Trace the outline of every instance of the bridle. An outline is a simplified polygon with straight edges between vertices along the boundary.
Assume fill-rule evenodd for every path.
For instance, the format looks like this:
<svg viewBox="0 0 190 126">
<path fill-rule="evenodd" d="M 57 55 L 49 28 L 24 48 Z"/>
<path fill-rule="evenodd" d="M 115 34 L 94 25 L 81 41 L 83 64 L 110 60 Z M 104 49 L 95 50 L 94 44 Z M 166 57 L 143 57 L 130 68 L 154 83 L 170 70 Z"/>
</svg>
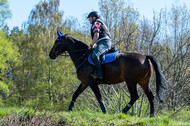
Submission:
<svg viewBox="0 0 190 126">
<path fill-rule="evenodd" d="M 73 60 L 74 64 L 76 64 L 77 69 L 76 67 L 77 71 L 79 67 L 85 62 L 87 58 L 87 56 L 86 56 L 90 51 L 89 52 L 88 48 L 84 49 L 83 49 L 71 51 L 69 52 L 76 53 L 84 51 L 87 51 L 78 59 L 76 59 L 78 60 L 74 62 Z M 56 41 L 60 42 L 60 46 L 61 46 L 58 50 L 58 55 L 56 56 L 65 56 L 66 58 L 67 54 L 66 56 L 66 51 L 64 51 L 65 53 L 65 55 L 61 54 L 61 50 L 63 49 L 61 40 L 65 35 L 64 36 L 61 32 L 57 31 L 58 37 L 56 40 Z M 84 59 L 84 60 L 82 62 L 78 62 L 82 59 Z M 84 58 L 85 56 L 86 57 L 85 60 Z"/>
</svg>

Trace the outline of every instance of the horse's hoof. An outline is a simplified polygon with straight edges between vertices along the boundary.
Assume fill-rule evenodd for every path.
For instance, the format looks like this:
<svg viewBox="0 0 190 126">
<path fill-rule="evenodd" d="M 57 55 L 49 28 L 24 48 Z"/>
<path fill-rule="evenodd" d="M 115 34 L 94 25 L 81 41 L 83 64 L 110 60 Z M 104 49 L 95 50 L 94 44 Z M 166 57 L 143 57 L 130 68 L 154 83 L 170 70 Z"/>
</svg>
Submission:
<svg viewBox="0 0 190 126">
<path fill-rule="evenodd" d="M 155 115 L 154 114 L 150 114 L 150 117 L 155 117 Z"/>
<path fill-rule="evenodd" d="M 127 113 L 129 109 L 130 108 L 124 108 L 122 111 L 122 113 L 127 114 Z"/>
<path fill-rule="evenodd" d="M 108 112 L 106 111 L 101 111 L 105 114 Z"/>
<path fill-rule="evenodd" d="M 127 111 L 126 110 L 122 110 L 122 113 L 127 114 Z"/>
<path fill-rule="evenodd" d="M 71 112 L 73 111 L 68 109 L 67 112 Z"/>
</svg>

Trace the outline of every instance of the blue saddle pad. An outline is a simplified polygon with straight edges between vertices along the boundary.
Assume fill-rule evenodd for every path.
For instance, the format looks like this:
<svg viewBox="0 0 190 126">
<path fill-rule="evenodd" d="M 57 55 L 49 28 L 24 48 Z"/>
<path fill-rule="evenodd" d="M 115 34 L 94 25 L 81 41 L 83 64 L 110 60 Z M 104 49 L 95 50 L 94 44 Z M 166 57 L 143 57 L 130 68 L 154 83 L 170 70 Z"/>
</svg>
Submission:
<svg viewBox="0 0 190 126">
<path fill-rule="evenodd" d="M 101 64 L 113 62 L 116 58 L 118 51 L 115 52 L 106 54 L 104 59 L 102 60 Z M 88 60 L 92 65 L 96 65 L 95 64 L 91 57 L 91 53 L 88 58 Z"/>
</svg>

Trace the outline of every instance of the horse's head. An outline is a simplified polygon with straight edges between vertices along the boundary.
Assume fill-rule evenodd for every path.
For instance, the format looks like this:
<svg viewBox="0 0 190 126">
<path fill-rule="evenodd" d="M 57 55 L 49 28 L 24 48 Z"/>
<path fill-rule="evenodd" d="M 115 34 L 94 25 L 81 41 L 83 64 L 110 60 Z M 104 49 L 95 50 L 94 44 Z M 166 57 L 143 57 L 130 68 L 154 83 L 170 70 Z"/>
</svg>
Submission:
<svg viewBox="0 0 190 126">
<path fill-rule="evenodd" d="M 64 37 L 64 36 L 61 32 L 57 31 L 58 37 L 55 41 L 55 42 L 49 54 L 49 57 L 52 59 L 54 59 L 65 51 L 66 51 L 65 48 L 66 48 L 64 44 L 64 39 L 63 41 Z"/>
</svg>

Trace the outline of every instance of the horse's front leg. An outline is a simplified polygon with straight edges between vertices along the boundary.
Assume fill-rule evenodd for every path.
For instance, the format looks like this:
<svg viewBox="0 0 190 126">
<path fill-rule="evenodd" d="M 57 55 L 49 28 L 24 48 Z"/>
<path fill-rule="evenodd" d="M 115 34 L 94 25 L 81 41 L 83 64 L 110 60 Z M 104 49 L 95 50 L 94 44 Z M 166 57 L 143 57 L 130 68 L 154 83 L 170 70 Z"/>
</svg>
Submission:
<svg viewBox="0 0 190 126">
<path fill-rule="evenodd" d="M 89 83 L 89 85 L 94 93 L 99 103 L 101 109 L 103 113 L 106 113 L 106 109 L 103 102 L 102 101 L 102 97 L 100 93 L 98 85 L 95 83 Z"/>
<path fill-rule="evenodd" d="M 70 103 L 68 111 L 72 111 L 72 110 L 74 106 L 74 104 L 77 98 L 88 86 L 88 84 L 82 82 L 79 86 L 78 88 L 73 95 L 72 99 Z"/>
</svg>

